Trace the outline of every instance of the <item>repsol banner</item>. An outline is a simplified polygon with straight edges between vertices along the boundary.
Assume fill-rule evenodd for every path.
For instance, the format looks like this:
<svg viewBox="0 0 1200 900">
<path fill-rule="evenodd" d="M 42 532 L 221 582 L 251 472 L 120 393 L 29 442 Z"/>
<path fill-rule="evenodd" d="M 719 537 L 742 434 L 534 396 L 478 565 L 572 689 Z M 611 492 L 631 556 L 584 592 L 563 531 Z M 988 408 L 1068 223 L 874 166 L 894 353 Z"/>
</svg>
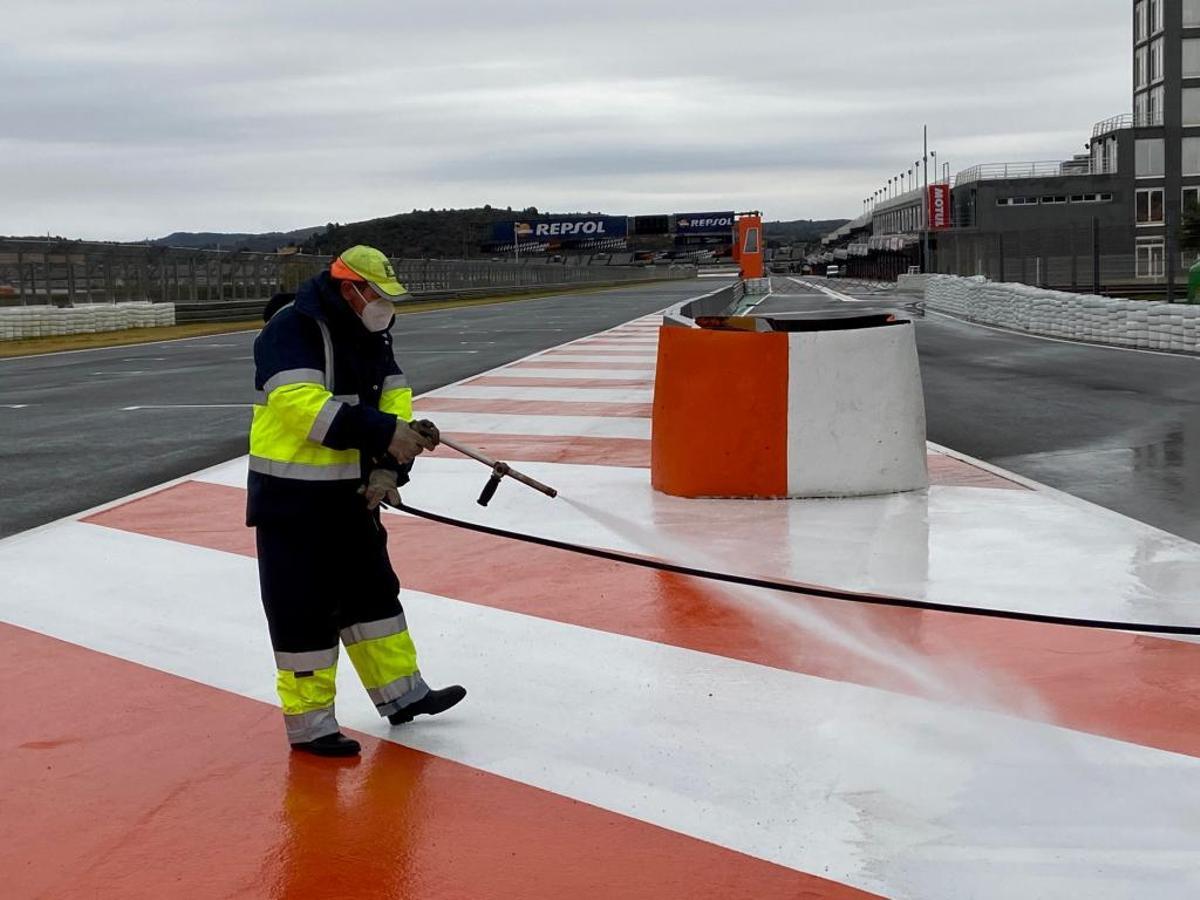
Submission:
<svg viewBox="0 0 1200 900">
<path fill-rule="evenodd" d="M 708 212 L 704 213 L 695 213 L 675 214 L 676 233 L 680 235 L 729 235 L 735 224 L 735 212 Z"/>
<path fill-rule="evenodd" d="M 555 216 L 532 218 L 510 223 L 497 223 L 493 230 L 493 240 L 500 242 L 512 242 L 515 236 L 525 240 L 540 242 L 553 241 L 582 241 L 612 238 L 620 239 L 627 237 L 628 221 L 625 217 L 594 216 L 590 217 Z"/>
</svg>

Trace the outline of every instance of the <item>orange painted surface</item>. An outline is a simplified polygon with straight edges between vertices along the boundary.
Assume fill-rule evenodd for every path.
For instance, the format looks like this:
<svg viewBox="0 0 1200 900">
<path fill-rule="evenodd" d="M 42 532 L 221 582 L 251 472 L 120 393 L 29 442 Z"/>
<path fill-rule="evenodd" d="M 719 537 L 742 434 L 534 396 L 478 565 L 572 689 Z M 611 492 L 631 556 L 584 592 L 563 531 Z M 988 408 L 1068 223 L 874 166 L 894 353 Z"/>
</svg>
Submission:
<svg viewBox="0 0 1200 900">
<path fill-rule="evenodd" d="M 760 334 L 665 327 L 661 329 L 654 398 L 651 472 L 654 489 L 682 497 L 779 497 L 787 495 L 787 434 L 788 336 L 783 333 Z"/>
<path fill-rule="evenodd" d="M 403 517 L 388 517 L 391 554 L 405 587 L 466 601 L 830 679 L 922 696 L 923 686 L 905 680 L 892 669 L 833 644 L 811 630 L 761 614 L 749 615 L 711 583 L 482 535 Z M 915 656 L 945 667 L 947 684 L 964 672 L 979 672 L 981 680 L 998 686 L 991 707 L 1015 715 L 1036 718 L 1043 714 L 1062 727 L 1200 757 L 1200 645 L 1153 637 L 917 611 L 862 607 L 818 598 L 783 595 L 786 603 L 800 605 L 859 634 L 876 634 Z M 253 532 L 242 525 L 245 491 L 224 486 L 188 482 L 90 517 L 87 522 L 253 557 Z M 1036 695 L 1041 710 L 1031 710 L 1023 698 Z"/>
<path fill-rule="evenodd" d="M 492 458 L 512 462 L 546 462 L 643 468 L 648 467 L 650 454 L 650 441 L 633 438 L 587 438 L 552 436 L 533 436 L 478 433 L 454 432 L 453 437 L 463 443 L 481 450 Z M 448 448 L 440 447 L 433 455 L 445 458 L 464 458 Z"/>
<path fill-rule="evenodd" d="M 736 259 L 739 265 L 740 276 L 744 279 L 755 279 L 765 277 L 765 242 L 761 217 L 756 215 L 744 215 L 737 218 L 737 243 L 738 252 Z"/>
<path fill-rule="evenodd" d="M 650 418 L 652 407 L 651 403 L 633 403 L 565 401 L 509 400 L 474 398 L 435 397 L 422 397 L 417 403 L 420 412 L 464 412 L 521 415 L 586 416 L 605 416 Z"/>
<path fill-rule="evenodd" d="M 617 371 L 648 371 L 653 369 L 654 362 L 648 359 L 644 362 L 609 361 L 604 362 L 549 360 L 538 360 L 514 363 L 509 365 L 505 369 L 517 369 L 526 368 L 543 369 L 547 368 L 560 369 L 581 369 L 590 370 L 603 369 Z"/>
<path fill-rule="evenodd" d="M 363 736 L 364 756 L 350 761 L 321 760 L 288 752 L 274 707 L 0 623 L 0 679 L 36 686 L 36 690 L 10 692 L 1 708 L 0 863 L 6 897 L 89 898 L 410 898 L 414 900 L 506 900 L 510 898 L 798 898 L 862 898 L 870 895 L 414 750 Z M 81 703 L 80 685 L 101 686 Z"/>
<path fill-rule="evenodd" d="M 653 377 L 641 378 L 618 379 L 550 378 L 505 376 L 478 376 L 462 383 L 469 385 L 523 387 L 611 388 L 627 387 L 632 388 L 651 388 L 654 384 Z"/>
</svg>

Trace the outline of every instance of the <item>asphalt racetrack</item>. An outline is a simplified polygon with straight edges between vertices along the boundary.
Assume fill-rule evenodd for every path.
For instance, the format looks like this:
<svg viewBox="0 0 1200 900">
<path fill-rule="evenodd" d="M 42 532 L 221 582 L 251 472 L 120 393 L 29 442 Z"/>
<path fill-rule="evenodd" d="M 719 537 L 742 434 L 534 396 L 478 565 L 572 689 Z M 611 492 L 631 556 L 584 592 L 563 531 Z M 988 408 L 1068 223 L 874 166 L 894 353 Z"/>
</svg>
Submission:
<svg viewBox="0 0 1200 900">
<path fill-rule="evenodd" d="M 894 310 L 916 321 L 930 440 L 1195 541 L 1200 537 L 1200 358 L 1115 349 L 1047 340 L 980 327 L 921 310 L 920 297 L 849 282 L 774 277 L 773 294 L 754 311 L 767 315 L 821 309 L 843 312 L 876 306 Z M 798 282 L 831 288 L 862 303 L 840 301 Z"/>
<path fill-rule="evenodd" d="M 11 535 L 246 453 L 253 378 L 252 346 L 256 331 L 168 342 L 0 360 L 0 537 Z M 399 316 L 393 330 L 395 353 L 417 394 L 449 384 L 552 346 L 600 331 L 720 286 L 710 279 L 665 283 Z"/>
<path fill-rule="evenodd" d="M 1200 539 L 1200 359 L 1075 345 L 1003 333 L 920 312 L 916 297 L 843 282 L 827 285 L 870 306 L 899 310 L 917 319 L 930 439 L 1195 541 Z M 0 361 L 0 536 L 10 535 L 245 453 L 254 332 L 170 342 Z M 393 331 L 398 357 L 418 393 L 466 378 L 545 348 L 599 331 L 719 286 L 704 279 L 418 314 L 400 317 Z M 852 305 L 790 279 L 775 277 L 774 292 L 755 312 L 769 314 L 821 309 L 844 310 Z M 713 407 L 715 431 L 737 421 L 737 404 Z"/>
</svg>

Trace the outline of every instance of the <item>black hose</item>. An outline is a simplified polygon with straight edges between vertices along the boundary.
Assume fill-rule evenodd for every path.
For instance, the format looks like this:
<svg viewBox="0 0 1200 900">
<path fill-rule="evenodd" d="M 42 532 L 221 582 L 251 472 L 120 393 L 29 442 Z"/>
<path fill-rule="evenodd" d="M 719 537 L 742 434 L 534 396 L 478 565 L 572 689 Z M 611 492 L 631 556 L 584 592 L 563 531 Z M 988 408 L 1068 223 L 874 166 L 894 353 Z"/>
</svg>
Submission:
<svg viewBox="0 0 1200 900">
<path fill-rule="evenodd" d="M 528 535 L 464 521 L 412 507 L 401 501 L 396 508 L 411 515 L 441 524 L 493 536 L 674 574 L 684 575 L 707 580 L 865 605 L 940 612 L 980 617 L 1103 630 L 1168 635 L 1200 636 L 1200 627 L 1119 622 L 966 606 L 846 591 L 826 587 L 810 586 L 710 571 L 641 557 L 635 555 L 572 544 L 547 538 Z"/>
</svg>

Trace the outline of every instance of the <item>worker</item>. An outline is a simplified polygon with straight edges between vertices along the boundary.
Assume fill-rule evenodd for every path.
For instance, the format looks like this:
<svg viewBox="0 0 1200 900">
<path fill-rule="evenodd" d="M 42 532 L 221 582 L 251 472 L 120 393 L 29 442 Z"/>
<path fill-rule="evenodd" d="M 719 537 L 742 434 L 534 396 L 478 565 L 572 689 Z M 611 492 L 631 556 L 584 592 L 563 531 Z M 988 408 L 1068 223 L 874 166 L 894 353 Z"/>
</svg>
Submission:
<svg viewBox="0 0 1200 900">
<path fill-rule="evenodd" d="M 438 427 L 427 420 L 412 422 L 412 392 L 394 356 L 389 330 L 394 320 L 393 299 L 406 293 L 386 256 L 372 247 L 354 246 L 340 255 L 330 268 L 301 285 L 296 295 L 278 295 L 267 308 L 267 324 L 254 343 L 256 397 L 250 436 L 247 524 L 255 528 L 261 591 L 273 649 L 287 738 L 295 750 L 326 756 L 355 756 L 359 743 L 341 733 L 333 710 L 340 640 L 379 713 L 395 725 L 445 711 L 466 697 L 461 685 L 434 690 L 424 682 L 399 597 L 399 583 L 390 562 L 379 506 L 397 503 L 416 456 L 439 445 Z"/>
</svg>

